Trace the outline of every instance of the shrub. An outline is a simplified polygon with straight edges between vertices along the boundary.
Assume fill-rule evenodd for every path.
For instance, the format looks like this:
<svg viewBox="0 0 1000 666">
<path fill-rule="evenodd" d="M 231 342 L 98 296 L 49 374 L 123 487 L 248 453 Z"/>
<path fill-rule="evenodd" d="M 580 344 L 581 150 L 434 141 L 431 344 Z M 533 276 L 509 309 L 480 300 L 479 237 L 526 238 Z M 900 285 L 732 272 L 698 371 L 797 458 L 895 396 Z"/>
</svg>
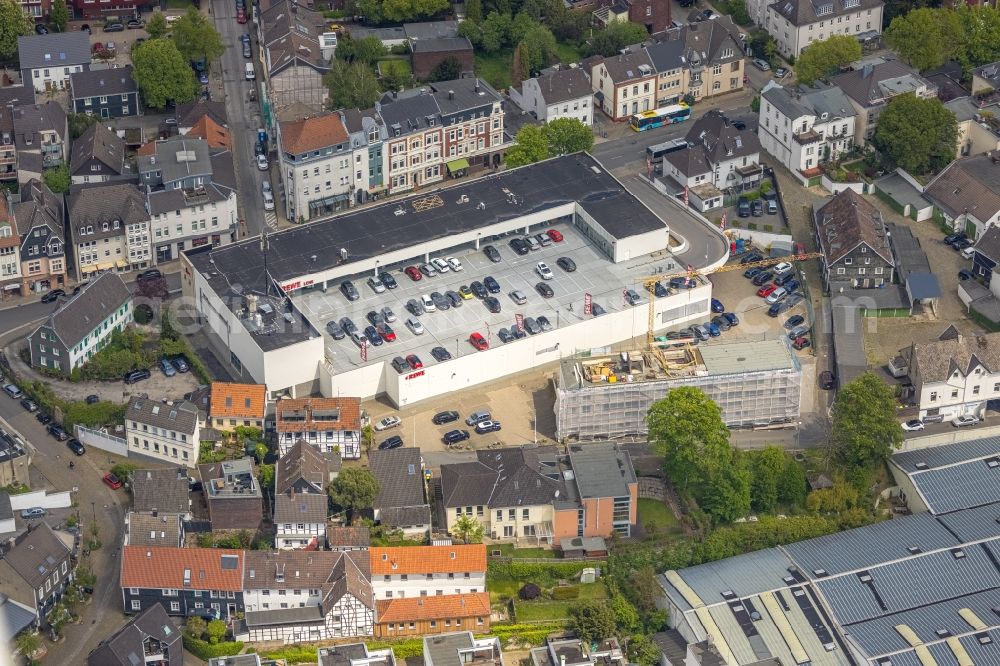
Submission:
<svg viewBox="0 0 1000 666">
<path fill-rule="evenodd" d="M 574 578 L 585 568 L 593 566 L 591 562 L 563 562 L 555 561 L 551 563 L 527 563 L 514 560 L 508 562 L 500 561 L 488 563 L 488 577 L 512 580 L 532 580 L 543 582 Z"/>
<path fill-rule="evenodd" d="M 578 586 L 566 586 L 564 585 L 555 587 L 552 591 L 552 600 L 570 600 L 579 598 L 580 591 Z"/>
<path fill-rule="evenodd" d="M 187 635 L 182 635 L 184 648 L 202 660 L 207 661 L 212 658 L 239 654 L 242 649 L 244 644 L 240 642 L 222 642 L 214 644 L 199 639 L 193 638 Z M 315 659 L 315 649 L 313 652 L 313 659 Z"/>
<path fill-rule="evenodd" d="M 66 404 L 63 410 L 63 426 L 72 433 L 74 425 L 79 424 L 87 427 L 98 428 L 123 422 L 126 405 L 107 402 L 100 402 L 93 404 L 78 401 Z"/>
<path fill-rule="evenodd" d="M 541 594 L 541 590 L 539 586 L 533 583 L 526 584 L 519 590 L 518 595 L 520 599 L 527 601 L 535 599 Z"/>
<path fill-rule="evenodd" d="M 408 43 L 394 45 L 390 49 L 390 53 L 394 55 L 407 55 L 411 52 Z"/>
</svg>

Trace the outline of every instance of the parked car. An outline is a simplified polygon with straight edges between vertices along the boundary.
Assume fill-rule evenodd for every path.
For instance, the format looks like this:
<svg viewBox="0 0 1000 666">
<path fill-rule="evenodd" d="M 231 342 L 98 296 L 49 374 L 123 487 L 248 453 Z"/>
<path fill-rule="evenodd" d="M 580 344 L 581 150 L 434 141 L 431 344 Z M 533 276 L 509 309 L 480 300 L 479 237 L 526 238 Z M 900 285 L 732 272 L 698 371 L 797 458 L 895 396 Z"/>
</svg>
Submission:
<svg viewBox="0 0 1000 666">
<path fill-rule="evenodd" d="M 490 261 L 494 263 L 499 263 L 501 260 L 501 256 L 498 250 L 492 245 L 487 245 L 483 247 L 483 252 Z"/>
<path fill-rule="evenodd" d="M 388 450 L 402 447 L 404 443 L 401 437 L 397 435 L 398 436 L 393 436 L 385 440 L 378 445 L 378 450 Z"/>
<path fill-rule="evenodd" d="M 491 276 L 484 277 L 483 283 L 489 293 L 494 294 L 498 294 L 502 291 L 499 283 L 496 279 Z"/>
<path fill-rule="evenodd" d="M 761 58 L 754 58 L 753 63 L 759 70 L 764 71 L 769 71 L 771 68 L 769 63 L 765 60 Z"/>
<path fill-rule="evenodd" d="M 113 473 L 106 473 L 102 478 L 103 482 L 113 489 L 117 490 L 123 486 L 123 482 Z"/>
<path fill-rule="evenodd" d="M 57 301 L 61 296 L 65 296 L 65 291 L 62 289 L 53 289 L 48 292 L 42 296 L 41 301 L 43 303 L 49 303 Z"/>
<path fill-rule="evenodd" d="M 487 297 L 489 293 L 483 283 L 478 281 L 473 281 L 470 286 L 470 289 L 474 295 L 478 298 L 482 299 Z"/>
<path fill-rule="evenodd" d="M 424 263 L 420 265 L 420 269 L 421 273 L 427 277 L 432 277 L 438 274 L 438 271 L 432 263 Z"/>
<path fill-rule="evenodd" d="M 769 271 L 764 271 L 759 273 L 751 279 L 752 284 L 756 286 L 760 286 L 766 283 L 771 280 L 775 276 Z"/>
<path fill-rule="evenodd" d="M 516 304 L 521 305 L 525 304 L 527 301 L 527 297 L 519 290 L 514 290 L 509 293 L 509 296 Z"/>
<path fill-rule="evenodd" d="M 711 320 L 711 323 L 717 327 L 721 332 L 725 332 L 729 330 L 731 326 L 730 326 L 729 322 L 724 316 L 718 315 Z"/>
<path fill-rule="evenodd" d="M 383 323 L 375 327 L 381 338 L 386 342 L 392 342 L 396 340 L 396 335 L 392 328 L 386 323 Z"/>
<path fill-rule="evenodd" d="M 398 284 L 392 275 L 387 272 L 380 272 L 377 277 L 383 284 L 386 288 L 391 290 L 397 288 Z"/>
<path fill-rule="evenodd" d="M 781 79 L 785 77 L 788 73 L 787 69 L 783 67 L 779 67 L 775 70 L 774 77 L 777 79 Z"/>
<path fill-rule="evenodd" d="M 490 312 L 495 314 L 501 312 L 501 305 L 499 300 L 496 297 L 490 296 L 482 300 L 484 305 L 488 310 Z"/>
<path fill-rule="evenodd" d="M 737 213 L 740 218 L 751 217 L 751 208 L 749 200 L 745 197 L 741 196 L 738 200 L 737 205 Z"/>
<path fill-rule="evenodd" d="M 545 262 L 537 262 L 535 269 L 536 273 L 544 280 L 550 280 L 554 279 L 554 275 L 550 269 Z"/>
<path fill-rule="evenodd" d="M 85 454 L 86 450 L 83 444 L 77 439 L 72 438 L 67 441 L 67 446 L 75 455 L 80 456 Z"/>
<path fill-rule="evenodd" d="M 557 259 L 556 264 L 566 272 L 572 272 L 576 271 L 577 267 L 575 263 L 571 258 L 567 257 L 561 257 Z"/>
<path fill-rule="evenodd" d="M 527 332 L 532 335 L 538 334 L 542 332 L 542 328 L 537 322 L 535 318 L 531 317 L 527 317 L 523 319 L 524 323 L 524 327 Z"/>
<path fill-rule="evenodd" d="M 463 285 L 459 287 L 458 292 L 459 296 L 464 300 L 470 300 L 476 297 L 475 295 L 468 285 Z"/>
<path fill-rule="evenodd" d="M 475 427 L 476 432 L 480 434 L 484 434 L 501 430 L 501 423 L 498 421 L 487 420 L 476 424 Z"/>
<path fill-rule="evenodd" d="M 52 420 L 52 416 L 44 411 L 38 411 L 36 414 L 36 419 L 40 424 L 45 425 L 49 424 Z"/>
<path fill-rule="evenodd" d="M 453 272 L 460 272 L 464 269 L 463 265 L 460 260 L 452 256 L 447 256 L 445 260 Z"/>
<path fill-rule="evenodd" d="M 740 263 L 742 265 L 764 260 L 761 254 L 754 252 L 750 253 L 745 255 L 741 258 Z"/>
<path fill-rule="evenodd" d="M 804 337 L 798 337 L 793 343 L 793 347 L 797 350 L 801 350 L 806 348 L 810 346 L 811 344 L 809 339 Z"/>
<path fill-rule="evenodd" d="M 41 507 L 32 507 L 21 510 L 21 515 L 22 519 L 30 519 L 41 518 L 46 515 L 46 510 Z"/>
<path fill-rule="evenodd" d="M 417 266 L 409 266 L 404 269 L 404 273 L 414 282 L 421 280 L 423 276 L 420 270 Z"/>
<path fill-rule="evenodd" d="M 721 313 L 725 312 L 725 307 L 723 303 L 718 299 L 712 298 L 710 302 L 710 308 L 713 313 Z"/>
<path fill-rule="evenodd" d="M 419 357 L 415 354 L 407 355 L 405 359 L 411 369 L 415 370 L 423 368 L 423 364 Z"/>
<path fill-rule="evenodd" d="M 458 419 L 459 415 L 457 411 L 446 411 L 435 414 L 431 421 L 436 425 L 441 425 L 452 422 Z"/>
<path fill-rule="evenodd" d="M 445 273 L 450 272 L 451 268 L 448 262 L 444 259 L 438 257 L 431 259 L 430 264 L 432 264 L 437 272 L 442 274 Z"/>
<path fill-rule="evenodd" d="M 20 406 L 30 413 L 36 412 L 39 409 L 37 405 L 32 399 L 25 398 L 20 401 Z"/>
<path fill-rule="evenodd" d="M 739 325 L 739 319 L 735 313 L 723 313 L 722 315 L 727 321 L 731 327 L 735 327 Z"/>
<path fill-rule="evenodd" d="M 446 361 L 451 360 L 452 356 L 448 350 L 443 347 L 438 346 L 431 349 L 431 354 L 438 362 L 442 362 Z"/>
<path fill-rule="evenodd" d="M 765 298 L 769 297 L 773 293 L 779 288 L 772 283 L 762 286 L 756 293 L 758 297 Z"/>
<path fill-rule="evenodd" d="M 409 317 L 406 321 L 406 325 L 411 331 L 415 335 L 422 335 L 425 331 L 424 327 L 418 318 L 414 317 Z"/>
<path fill-rule="evenodd" d="M 958 273 L 958 279 L 961 281 L 965 281 L 973 279 L 974 277 L 973 273 L 967 269 L 961 269 Z"/>
<path fill-rule="evenodd" d="M 751 279 L 755 277 L 762 272 L 762 269 L 758 267 L 752 267 L 743 272 L 743 276 L 746 278 Z"/>
<path fill-rule="evenodd" d="M 554 291 L 547 283 L 543 282 L 536 283 L 536 291 L 544 298 L 550 298 L 554 295 Z"/>
<path fill-rule="evenodd" d="M 820 373 L 819 381 L 820 387 L 824 390 L 833 390 L 836 386 L 836 378 L 832 371 L 826 370 Z"/>
<path fill-rule="evenodd" d="M 269 163 L 265 154 L 261 154 L 256 156 L 256 163 L 258 170 L 263 171 L 267 171 L 269 168 Z M 203 84 L 208 84 L 207 76 L 203 72 L 200 78 L 204 78 Z"/>
<path fill-rule="evenodd" d="M 347 335 L 336 320 L 331 320 L 327 322 L 326 327 L 327 332 L 336 340 L 341 340 Z"/>
<path fill-rule="evenodd" d="M 456 429 L 447 432 L 443 435 L 442 440 L 446 445 L 453 445 L 471 438 L 468 430 L 461 429 Z"/>
<path fill-rule="evenodd" d="M 430 297 L 434 305 L 440 311 L 448 310 L 451 306 L 450 301 L 444 295 L 437 291 L 430 293 Z"/>
<path fill-rule="evenodd" d="M 120 32 L 125 30 L 125 26 L 119 22 L 111 22 L 104 25 L 103 32 L 107 33 L 112 32 Z"/>
<path fill-rule="evenodd" d="M 958 232 L 947 235 L 942 241 L 946 244 L 951 245 L 957 241 L 967 239 L 967 236 L 965 232 Z"/>
<path fill-rule="evenodd" d="M 366 337 L 370 345 L 375 346 L 380 346 L 383 344 L 383 340 L 377 329 L 373 326 L 367 326 L 363 331 L 364 336 Z"/>
<path fill-rule="evenodd" d="M 375 428 L 376 431 L 382 431 L 396 427 L 401 424 L 401 419 L 397 416 L 388 416 L 381 419 L 376 423 Z"/>
<path fill-rule="evenodd" d="M 136 369 L 125 374 L 123 380 L 125 384 L 133 384 L 150 378 L 150 372 L 146 369 Z"/>
<path fill-rule="evenodd" d="M 623 295 L 624 299 L 630 306 L 634 306 L 642 302 L 641 296 L 633 289 L 629 288 L 624 291 Z"/>
<path fill-rule="evenodd" d="M 502 327 L 498 330 L 497 335 L 501 342 L 505 344 L 509 343 L 517 339 L 515 335 L 511 331 L 504 327 Z"/>
<path fill-rule="evenodd" d="M 520 256 L 528 254 L 530 250 L 530 247 L 527 242 L 520 238 L 514 238 L 508 242 L 509 246 Z"/>
<path fill-rule="evenodd" d="M 802 315 L 794 315 L 787 320 L 783 325 L 786 329 L 790 330 L 794 328 L 803 324 L 805 320 Z"/>
<path fill-rule="evenodd" d="M 163 358 L 159 362 L 161 370 L 166 377 L 172 377 L 176 375 L 176 371 L 173 366 L 167 359 Z"/>
<path fill-rule="evenodd" d="M 374 293 L 379 294 L 386 292 L 386 287 L 378 277 L 373 276 L 368 278 L 367 283 Z"/>
<path fill-rule="evenodd" d="M 243 42 L 242 49 L 243 57 L 248 59 L 252 58 L 252 48 L 250 42 Z"/>
<path fill-rule="evenodd" d="M 751 204 L 751 210 L 752 216 L 757 217 L 762 217 L 764 213 L 764 209 L 763 204 L 760 199 L 755 199 Z"/>
<path fill-rule="evenodd" d="M 403 374 L 409 372 L 410 366 L 402 356 L 397 356 L 392 359 L 391 364 L 393 368 L 398 372 L 396 373 Z"/>
<path fill-rule="evenodd" d="M 971 415 L 963 415 L 952 419 L 951 424 L 955 427 L 960 427 L 971 426 L 979 423 L 979 418 Z"/>
<path fill-rule="evenodd" d="M 4 393 L 7 393 L 10 398 L 17 399 L 23 395 L 20 389 L 16 385 L 12 384 L 7 384 L 3 386 Z"/>
<path fill-rule="evenodd" d="M 911 432 L 916 431 L 921 431 L 925 428 L 924 424 L 921 420 L 917 419 L 913 419 L 901 423 L 901 428 L 905 431 Z"/>
<path fill-rule="evenodd" d="M 545 232 L 551 240 L 556 243 L 562 242 L 564 239 L 562 233 L 554 229 L 550 229 Z"/>
<path fill-rule="evenodd" d="M 470 335 L 469 340 L 470 344 L 478 351 L 484 351 L 488 349 L 488 343 L 484 337 L 478 332 L 474 332 Z"/>
<path fill-rule="evenodd" d="M 355 301 L 359 299 L 360 295 L 355 285 L 349 280 L 345 280 L 340 285 L 340 289 L 344 296 L 350 301 Z"/>
</svg>

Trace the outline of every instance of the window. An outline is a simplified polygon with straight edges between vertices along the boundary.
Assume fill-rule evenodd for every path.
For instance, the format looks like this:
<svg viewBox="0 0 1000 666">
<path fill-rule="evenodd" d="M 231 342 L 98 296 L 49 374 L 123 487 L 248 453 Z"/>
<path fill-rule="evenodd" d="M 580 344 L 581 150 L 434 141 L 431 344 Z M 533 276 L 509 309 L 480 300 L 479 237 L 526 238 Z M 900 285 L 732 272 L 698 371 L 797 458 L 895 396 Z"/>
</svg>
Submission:
<svg viewBox="0 0 1000 666">
<path fill-rule="evenodd" d="M 529 520 L 530 516 L 530 511 L 528 508 L 524 508 L 523 510 L 522 508 L 522 520 Z"/>
<path fill-rule="evenodd" d="M 930 395 L 929 399 L 932 403 L 933 402 L 937 400 L 937 392 L 931 392 Z"/>
<path fill-rule="evenodd" d="M 957 399 L 958 397 L 958 391 L 959 390 L 956 389 L 952 390 L 951 397 L 953 399 Z"/>
<path fill-rule="evenodd" d="M 179 612 L 180 608 L 180 606 L 179 602 L 171 602 L 170 606 L 172 607 L 170 608 L 172 612 Z"/>
<path fill-rule="evenodd" d="M 132 600 L 131 603 L 131 610 L 136 611 L 142 610 L 141 609 L 141 601 L 137 600 Z"/>
<path fill-rule="evenodd" d="M 973 387 L 973 395 L 979 395 L 980 391 L 980 387 L 981 386 L 977 385 Z"/>
</svg>

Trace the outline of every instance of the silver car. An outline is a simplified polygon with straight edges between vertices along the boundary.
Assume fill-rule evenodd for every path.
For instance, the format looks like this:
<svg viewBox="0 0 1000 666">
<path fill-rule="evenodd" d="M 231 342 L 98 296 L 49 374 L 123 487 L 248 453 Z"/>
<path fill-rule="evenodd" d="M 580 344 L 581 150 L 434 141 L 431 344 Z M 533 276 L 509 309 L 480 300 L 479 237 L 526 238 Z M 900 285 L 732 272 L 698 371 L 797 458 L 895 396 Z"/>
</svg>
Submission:
<svg viewBox="0 0 1000 666">
<path fill-rule="evenodd" d="M 521 305 L 526 304 L 527 300 L 526 296 L 519 290 L 514 290 L 509 293 L 509 296 L 516 304 Z"/>
<path fill-rule="evenodd" d="M 406 322 L 406 326 L 416 335 L 422 335 L 425 331 L 425 329 L 421 322 L 415 317 L 409 317 Z"/>
</svg>

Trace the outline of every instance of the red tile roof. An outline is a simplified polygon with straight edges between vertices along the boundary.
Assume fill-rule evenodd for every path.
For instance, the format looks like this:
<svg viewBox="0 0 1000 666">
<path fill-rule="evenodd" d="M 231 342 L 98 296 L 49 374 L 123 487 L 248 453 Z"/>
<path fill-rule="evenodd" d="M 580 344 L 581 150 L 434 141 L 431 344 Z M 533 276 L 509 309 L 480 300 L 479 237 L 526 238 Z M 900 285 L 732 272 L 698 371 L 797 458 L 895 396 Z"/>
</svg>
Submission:
<svg viewBox="0 0 1000 666">
<path fill-rule="evenodd" d="M 195 138 L 201 138 L 206 140 L 210 148 L 223 148 L 232 150 L 232 142 L 230 134 L 227 129 L 206 114 L 196 121 L 192 127 L 185 136 Z"/>
<path fill-rule="evenodd" d="M 489 593 L 477 593 L 454 595 L 428 596 L 380 600 L 376 601 L 377 609 L 376 622 L 380 623 L 422 620 L 433 620 L 450 618 L 481 617 L 489 616 L 491 610 Z"/>
<path fill-rule="evenodd" d="M 213 382 L 211 386 L 211 396 L 209 413 L 211 417 L 228 418 L 263 419 L 266 405 L 265 395 L 266 387 L 260 384 L 248 384 Z"/>
<path fill-rule="evenodd" d="M 360 398 L 323 398 L 283 399 L 276 402 L 276 431 L 281 432 L 301 433 L 316 430 L 324 430 L 359 431 L 361 427 L 360 418 Z M 339 418 L 335 420 L 321 420 L 314 423 L 314 413 L 322 410 L 331 411 L 339 411 Z M 291 412 L 299 412 L 305 420 L 285 420 Z"/>
<path fill-rule="evenodd" d="M 349 137 L 338 113 L 333 112 L 324 115 L 280 124 L 282 148 L 286 153 L 299 154 L 347 142 Z"/>
<path fill-rule="evenodd" d="M 482 544 L 466 545 L 419 546 L 403 547 L 375 547 L 370 549 L 371 569 L 372 575 L 485 572 L 487 567 L 486 560 L 486 547 Z"/>
<path fill-rule="evenodd" d="M 244 551 L 212 548 L 181 548 L 146 546 L 125 546 L 122 553 L 121 576 L 121 586 L 152 589 L 207 589 L 236 592 L 243 590 Z M 185 585 L 185 570 L 190 578 L 189 584 Z"/>
</svg>

